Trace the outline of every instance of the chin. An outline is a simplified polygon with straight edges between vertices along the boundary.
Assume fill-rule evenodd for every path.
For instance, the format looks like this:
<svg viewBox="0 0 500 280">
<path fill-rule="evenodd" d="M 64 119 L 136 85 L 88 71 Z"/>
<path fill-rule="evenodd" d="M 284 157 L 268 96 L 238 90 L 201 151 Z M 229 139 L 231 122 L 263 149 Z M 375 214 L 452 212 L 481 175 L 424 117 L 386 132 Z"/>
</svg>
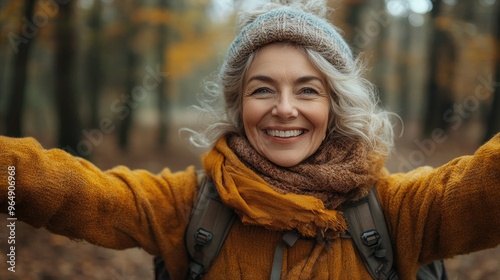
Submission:
<svg viewBox="0 0 500 280">
<path fill-rule="evenodd" d="M 300 163 L 301 162 L 296 159 L 284 159 L 274 160 L 270 159 L 273 163 L 279 166 L 289 168 L 287 167 L 292 167 Z"/>
</svg>

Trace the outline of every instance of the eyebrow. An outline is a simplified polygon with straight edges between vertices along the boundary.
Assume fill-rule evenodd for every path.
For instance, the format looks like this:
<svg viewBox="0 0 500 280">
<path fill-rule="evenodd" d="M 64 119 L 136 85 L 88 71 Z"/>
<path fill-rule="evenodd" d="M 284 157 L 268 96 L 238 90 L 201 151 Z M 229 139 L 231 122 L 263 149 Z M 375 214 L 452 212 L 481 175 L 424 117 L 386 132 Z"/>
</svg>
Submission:
<svg viewBox="0 0 500 280">
<path fill-rule="evenodd" d="M 276 80 L 269 76 L 263 75 L 254 75 L 248 79 L 246 83 L 248 83 L 252 81 L 252 80 L 256 80 L 264 82 L 268 82 L 272 83 L 276 82 Z M 295 80 L 295 83 L 306 83 L 311 81 L 316 80 L 323 84 L 323 80 L 316 76 L 302 76 Z"/>
</svg>

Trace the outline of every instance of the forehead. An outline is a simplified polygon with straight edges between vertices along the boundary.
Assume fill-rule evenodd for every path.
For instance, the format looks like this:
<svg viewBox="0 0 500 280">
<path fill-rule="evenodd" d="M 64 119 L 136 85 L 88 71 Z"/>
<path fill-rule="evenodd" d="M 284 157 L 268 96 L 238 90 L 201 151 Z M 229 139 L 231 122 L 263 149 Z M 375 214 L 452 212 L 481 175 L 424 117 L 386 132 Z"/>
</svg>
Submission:
<svg viewBox="0 0 500 280">
<path fill-rule="evenodd" d="M 324 76 L 318 68 L 313 64 L 303 48 L 299 46 L 282 43 L 273 43 L 260 48 L 255 54 L 246 72 L 244 79 L 245 83 L 252 75 L 261 75 L 284 76 L 290 77 L 311 76 L 315 76 L 324 80 Z"/>
</svg>

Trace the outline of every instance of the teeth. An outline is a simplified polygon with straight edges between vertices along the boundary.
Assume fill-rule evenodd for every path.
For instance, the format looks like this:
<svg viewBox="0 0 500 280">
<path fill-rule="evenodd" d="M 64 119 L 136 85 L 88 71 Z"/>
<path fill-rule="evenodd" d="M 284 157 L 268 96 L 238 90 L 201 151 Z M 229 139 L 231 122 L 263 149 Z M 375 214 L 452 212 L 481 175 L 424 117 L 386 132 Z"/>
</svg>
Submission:
<svg viewBox="0 0 500 280">
<path fill-rule="evenodd" d="M 304 133 L 304 131 L 302 130 L 289 130 L 285 131 L 281 130 L 266 130 L 266 133 L 271 136 L 276 137 L 284 138 L 295 137 L 300 135 Z"/>
</svg>

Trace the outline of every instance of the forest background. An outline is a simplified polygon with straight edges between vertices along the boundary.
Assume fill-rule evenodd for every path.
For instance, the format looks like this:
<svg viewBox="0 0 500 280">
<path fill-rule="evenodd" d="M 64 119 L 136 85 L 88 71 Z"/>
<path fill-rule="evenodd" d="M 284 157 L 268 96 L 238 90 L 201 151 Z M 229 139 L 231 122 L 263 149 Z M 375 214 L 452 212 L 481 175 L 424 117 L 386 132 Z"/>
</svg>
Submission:
<svg viewBox="0 0 500 280">
<path fill-rule="evenodd" d="M 235 10 L 251 7 L 257 1 L 225 0 L 141 0 L 0 0 L 0 134 L 17 137 L 34 136 L 46 148 L 58 147 L 89 160 L 103 170 L 120 164 L 157 173 L 165 167 L 180 171 L 190 165 L 201 167 L 198 156 L 203 152 L 188 145 L 186 136 L 178 133 L 179 128 L 200 126 L 199 117 L 191 108 L 199 94 L 203 94 L 203 81 L 217 72 L 227 47 L 235 35 Z M 399 124 L 396 149 L 387 162 L 388 169 L 393 172 L 407 171 L 422 165 L 438 166 L 457 156 L 473 153 L 480 145 L 500 130 L 500 16 L 500 2 L 495 0 L 340 0 L 327 2 L 334 10 L 329 17 L 341 30 L 356 54 L 361 54 L 369 66 L 367 77 L 378 88 L 382 107 L 398 114 L 404 122 L 404 128 Z M 8 272 L 6 263 L 8 228 L 0 227 L 0 279 L 152 279 L 152 258 L 140 249 L 114 251 L 74 241 L 19 223 L 16 229 L 16 273 Z M 445 261 L 451 279 L 500 279 L 500 248 L 496 248 Z"/>
</svg>

